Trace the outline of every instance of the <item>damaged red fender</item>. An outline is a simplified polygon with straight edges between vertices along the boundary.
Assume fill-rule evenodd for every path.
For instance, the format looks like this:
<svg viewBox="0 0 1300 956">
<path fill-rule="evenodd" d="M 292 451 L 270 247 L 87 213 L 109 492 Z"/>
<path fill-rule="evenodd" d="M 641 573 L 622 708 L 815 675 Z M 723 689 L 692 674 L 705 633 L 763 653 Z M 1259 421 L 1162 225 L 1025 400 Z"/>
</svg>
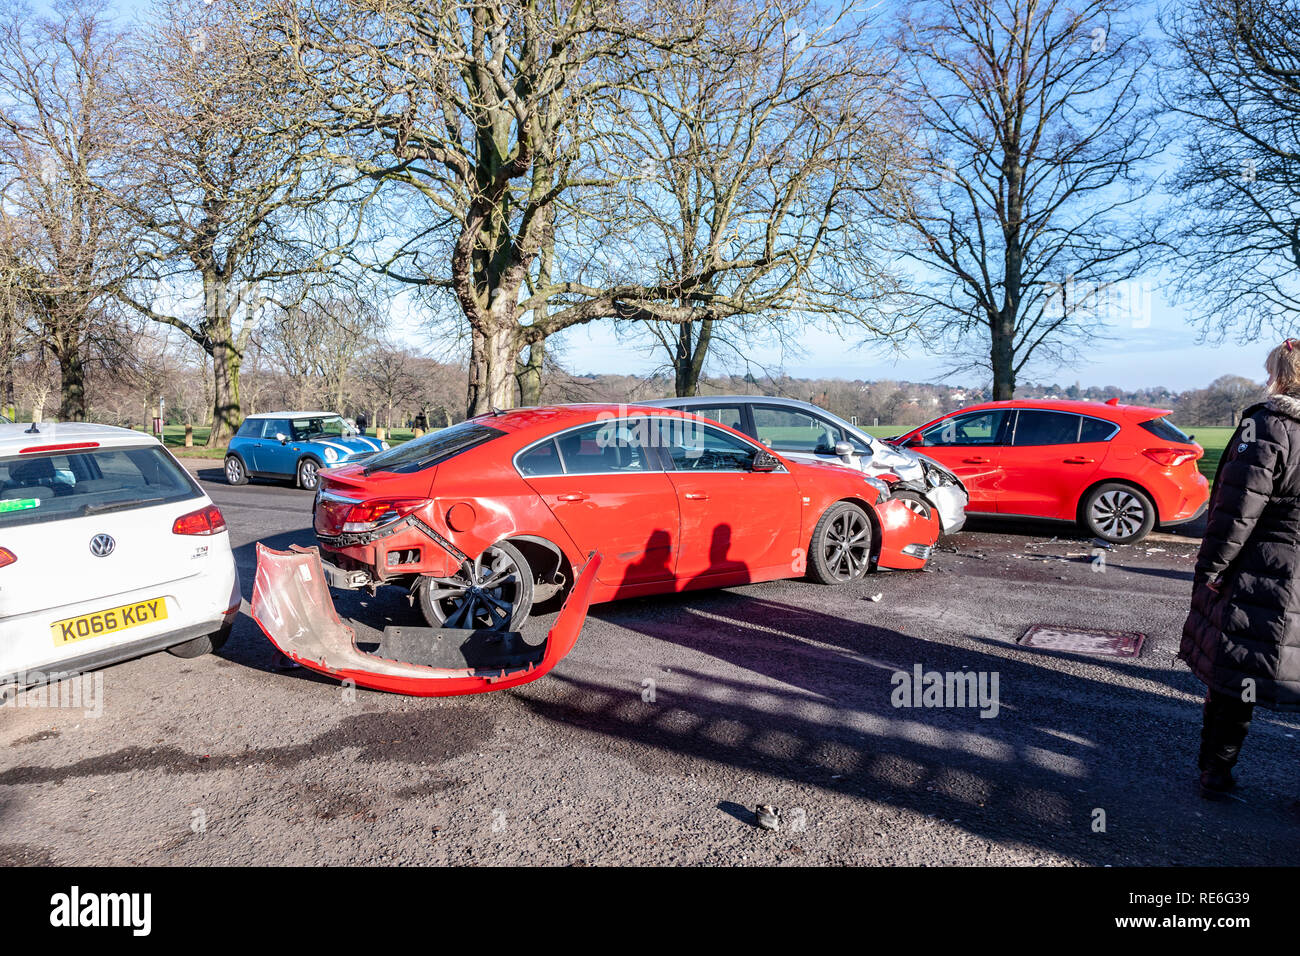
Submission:
<svg viewBox="0 0 1300 956">
<path fill-rule="evenodd" d="M 321 674 L 362 687 L 413 696 L 452 696 L 500 690 L 537 680 L 555 667 L 572 649 L 584 624 L 601 556 L 593 551 L 579 574 L 545 642 L 539 648 L 524 644 L 518 634 L 507 632 L 462 631 L 454 629 L 405 629 L 423 633 L 426 659 L 461 657 L 472 666 L 448 667 L 399 660 L 359 650 L 353 631 L 338 619 L 316 548 L 279 551 L 257 544 L 258 563 L 251 605 L 252 616 L 272 643 L 289 659 Z M 378 650 L 385 650 L 391 635 L 397 645 L 403 629 L 389 628 Z"/>
</svg>

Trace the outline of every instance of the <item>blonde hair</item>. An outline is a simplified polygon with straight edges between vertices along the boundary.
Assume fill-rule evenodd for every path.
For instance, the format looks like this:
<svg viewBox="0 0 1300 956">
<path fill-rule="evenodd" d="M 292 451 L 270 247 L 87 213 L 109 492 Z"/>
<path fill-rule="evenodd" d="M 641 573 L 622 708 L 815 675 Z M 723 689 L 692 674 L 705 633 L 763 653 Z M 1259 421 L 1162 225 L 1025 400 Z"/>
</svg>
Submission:
<svg viewBox="0 0 1300 956">
<path fill-rule="evenodd" d="M 1269 353 L 1265 363 L 1265 368 L 1269 376 L 1268 389 L 1269 394 L 1287 394 L 1300 393 L 1300 340 L 1288 338 Z"/>
</svg>

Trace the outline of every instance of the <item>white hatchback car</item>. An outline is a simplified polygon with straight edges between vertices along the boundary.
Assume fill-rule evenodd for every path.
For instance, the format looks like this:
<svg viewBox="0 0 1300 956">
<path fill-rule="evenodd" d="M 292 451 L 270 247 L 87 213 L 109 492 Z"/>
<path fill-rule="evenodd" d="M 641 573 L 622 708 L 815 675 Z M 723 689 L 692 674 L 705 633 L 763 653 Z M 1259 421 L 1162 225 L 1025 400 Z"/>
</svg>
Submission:
<svg viewBox="0 0 1300 956">
<path fill-rule="evenodd" d="M 160 442 L 140 432 L 103 425 L 72 423 L 31 425 L 0 423 L 0 701 L 24 688 L 167 648 L 180 657 L 195 657 L 221 647 L 240 607 L 239 583 L 225 522 L 218 508 Z"/>
</svg>

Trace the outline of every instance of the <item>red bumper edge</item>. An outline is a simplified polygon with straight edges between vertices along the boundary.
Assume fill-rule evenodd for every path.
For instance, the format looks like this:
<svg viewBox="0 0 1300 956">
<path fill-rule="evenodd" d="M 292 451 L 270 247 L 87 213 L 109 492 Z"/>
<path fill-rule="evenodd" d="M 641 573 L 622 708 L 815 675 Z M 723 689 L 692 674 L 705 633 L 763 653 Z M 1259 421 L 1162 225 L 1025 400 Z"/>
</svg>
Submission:
<svg viewBox="0 0 1300 956">
<path fill-rule="evenodd" d="M 516 668 L 446 668 L 390 659 L 359 650 L 353 631 L 339 620 L 328 589 L 317 548 L 279 551 L 257 544 L 257 568 L 250 613 L 270 641 L 287 657 L 318 673 L 365 688 L 413 696 L 454 696 L 500 690 L 534 681 L 548 673 L 572 650 L 584 624 L 601 558 L 600 552 L 592 552 L 579 574 L 543 646 L 540 662 L 530 662 Z"/>
</svg>

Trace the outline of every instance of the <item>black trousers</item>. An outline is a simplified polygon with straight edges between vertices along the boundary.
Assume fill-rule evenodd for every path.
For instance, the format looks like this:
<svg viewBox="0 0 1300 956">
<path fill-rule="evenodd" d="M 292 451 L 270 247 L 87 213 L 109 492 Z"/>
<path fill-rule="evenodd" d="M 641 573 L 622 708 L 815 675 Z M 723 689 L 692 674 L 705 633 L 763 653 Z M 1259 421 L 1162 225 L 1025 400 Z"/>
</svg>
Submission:
<svg viewBox="0 0 1300 956">
<path fill-rule="evenodd" d="M 1241 700 L 1240 695 L 1209 690 L 1204 704 L 1199 767 L 1203 771 L 1228 772 L 1235 764 L 1248 731 L 1255 704 Z"/>
</svg>

